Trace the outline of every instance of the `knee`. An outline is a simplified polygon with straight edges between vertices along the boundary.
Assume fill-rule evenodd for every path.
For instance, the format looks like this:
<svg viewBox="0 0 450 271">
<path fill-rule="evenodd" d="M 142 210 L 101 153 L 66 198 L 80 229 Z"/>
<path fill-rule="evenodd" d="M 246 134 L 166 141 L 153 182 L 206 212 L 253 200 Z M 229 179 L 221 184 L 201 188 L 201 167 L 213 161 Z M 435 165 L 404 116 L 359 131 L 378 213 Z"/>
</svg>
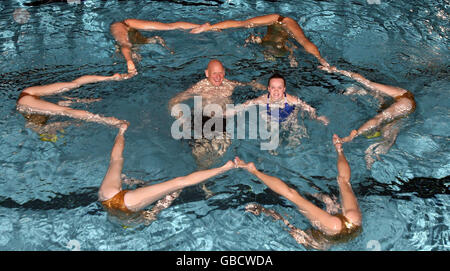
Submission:
<svg viewBox="0 0 450 271">
<path fill-rule="evenodd" d="M 350 223 L 357 225 L 361 225 L 362 217 L 361 212 L 359 210 L 355 210 L 351 209 L 353 210 L 348 210 L 345 212 L 345 216 Z"/>
<path fill-rule="evenodd" d="M 341 219 L 336 216 L 331 216 L 331 218 L 329 219 L 327 224 L 321 229 L 325 234 L 330 235 L 334 235 L 339 234 L 342 230 L 342 224 Z"/>
</svg>

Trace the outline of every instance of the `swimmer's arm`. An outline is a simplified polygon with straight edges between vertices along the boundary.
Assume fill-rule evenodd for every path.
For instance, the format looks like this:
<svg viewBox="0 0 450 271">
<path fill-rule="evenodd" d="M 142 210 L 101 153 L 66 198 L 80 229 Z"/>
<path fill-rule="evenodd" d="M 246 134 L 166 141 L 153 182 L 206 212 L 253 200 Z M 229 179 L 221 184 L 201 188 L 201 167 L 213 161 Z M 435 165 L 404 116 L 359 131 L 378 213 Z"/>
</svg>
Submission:
<svg viewBox="0 0 450 271">
<path fill-rule="evenodd" d="M 170 113 L 173 109 L 175 105 L 179 104 L 184 101 L 189 99 L 195 96 L 195 95 L 198 91 L 197 90 L 197 84 L 188 89 L 176 95 L 169 101 L 168 108 L 168 109 Z"/>
<path fill-rule="evenodd" d="M 301 98 L 296 97 L 293 102 L 294 102 L 295 105 L 297 105 L 303 110 L 309 113 L 310 117 L 315 120 L 320 121 L 325 125 L 328 125 L 329 121 L 327 117 L 325 116 L 317 116 L 316 111 L 317 110 L 305 102 L 300 99 Z"/>
<path fill-rule="evenodd" d="M 253 99 L 246 102 L 242 104 L 239 104 L 233 107 L 227 107 L 227 109 L 225 115 L 226 117 L 230 117 L 242 112 L 246 111 L 249 107 L 261 104 L 261 100 L 258 96 L 258 98 Z"/>
</svg>

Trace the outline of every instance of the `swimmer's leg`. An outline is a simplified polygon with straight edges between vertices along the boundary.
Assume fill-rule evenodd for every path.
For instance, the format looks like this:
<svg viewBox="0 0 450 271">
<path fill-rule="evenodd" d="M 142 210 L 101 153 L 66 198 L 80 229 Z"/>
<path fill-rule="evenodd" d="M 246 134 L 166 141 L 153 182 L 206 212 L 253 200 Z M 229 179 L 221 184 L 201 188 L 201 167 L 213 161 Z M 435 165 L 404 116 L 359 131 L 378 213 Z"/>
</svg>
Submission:
<svg viewBox="0 0 450 271">
<path fill-rule="evenodd" d="M 111 25 L 111 33 L 119 44 L 121 48 L 121 51 L 127 63 L 128 72 L 131 76 L 137 74 L 137 70 L 133 61 L 131 47 L 132 49 L 132 41 L 130 41 L 129 34 L 130 28 L 147 31 L 154 30 L 164 30 L 187 29 L 192 29 L 201 25 L 186 22 L 164 23 L 159 22 L 142 20 L 134 19 L 127 19 L 122 22 L 116 22 Z M 166 48 L 168 47 L 164 43 L 159 43 Z M 147 42 L 151 42 L 148 39 Z"/>
<path fill-rule="evenodd" d="M 216 168 L 205 170 L 198 171 L 182 177 L 178 177 L 168 181 L 130 191 L 125 194 L 124 198 L 125 204 L 129 210 L 137 211 L 144 208 L 150 204 L 163 197 L 168 194 L 172 193 L 181 189 L 185 187 L 194 185 L 202 182 L 217 175 L 225 172 L 229 170 L 234 167 L 233 162 L 229 161 L 224 166 Z"/>
<path fill-rule="evenodd" d="M 338 136 L 334 134 L 333 139 L 333 143 L 335 147 L 338 156 L 337 163 L 338 175 L 337 180 L 339 187 L 340 193 L 341 203 L 343 214 L 351 223 L 357 225 L 361 225 L 362 215 L 355 195 L 353 192 L 352 187 L 350 182 L 351 176 L 351 170 L 342 148 L 342 144 Z"/>
<path fill-rule="evenodd" d="M 277 14 L 270 14 L 272 15 L 267 15 L 255 17 L 245 20 L 241 21 L 233 20 L 228 20 L 224 21 L 211 25 L 209 23 L 205 24 L 193 29 L 190 33 L 200 33 L 206 31 L 212 31 L 210 30 L 216 31 L 224 29 L 233 28 L 242 28 L 240 27 L 250 28 L 260 26 L 270 25 L 278 21 L 279 15 Z"/>
<path fill-rule="evenodd" d="M 223 132 L 223 138 L 218 138 L 208 139 L 204 138 L 196 140 L 193 147 L 192 152 L 197 164 L 200 169 L 206 169 L 217 163 L 220 159 L 226 152 L 228 148 L 231 144 L 230 136 Z M 207 188 L 206 184 L 202 184 L 202 189 L 205 193 L 207 199 L 215 194 L 211 190 Z"/>
<path fill-rule="evenodd" d="M 297 49 L 297 46 L 296 46 L 289 41 L 286 41 L 291 44 L 291 47 L 290 47 L 286 45 L 285 48 L 288 52 L 289 50 L 289 55 L 288 57 L 290 61 L 290 67 L 298 67 L 298 63 L 296 59 L 294 54 L 294 50 Z"/>
<path fill-rule="evenodd" d="M 276 193 L 286 198 L 297 206 L 300 212 L 310 221 L 312 225 L 329 235 L 333 235 L 339 233 L 341 230 L 342 225 L 340 219 L 330 214 L 316 206 L 312 203 L 304 198 L 295 190 L 286 185 L 283 181 L 278 178 L 265 174 L 257 170 L 253 163 L 246 164 L 236 156 L 235 162 L 238 167 L 244 168 L 254 175 L 267 185 L 272 190 Z"/>
<path fill-rule="evenodd" d="M 262 41 L 261 37 L 251 34 L 245 41 L 244 47 L 248 46 L 246 45 L 250 43 L 257 44 L 261 44 L 262 42 Z"/>
<path fill-rule="evenodd" d="M 30 94 L 22 97 L 17 102 L 17 109 L 20 111 L 32 111 L 26 113 L 36 113 L 46 115 L 61 115 L 83 120 L 101 123 L 109 125 L 117 126 L 125 122 L 112 117 L 103 117 L 99 115 L 93 114 L 87 111 L 72 109 L 73 108 L 57 105 L 35 97 L 46 96 L 64 92 L 81 86 L 85 84 L 103 81 L 117 80 L 121 80 L 121 75 L 117 74 L 109 77 L 105 76 L 94 76 L 90 75 L 81 77 L 71 82 L 57 83 L 41 86 L 35 86 L 27 88 L 22 92 Z"/>
<path fill-rule="evenodd" d="M 39 127 L 39 129 L 38 131 L 34 130 L 40 134 L 44 134 L 43 133 L 47 134 L 56 135 L 57 133 L 57 131 L 63 131 L 63 129 L 73 124 L 73 122 L 71 121 L 64 121 L 60 122 L 54 122 L 46 124 L 43 126 Z"/>
<path fill-rule="evenodd" d="M 124 160 L 122 155 L 124 150 L 125 142 L 124 134 L 129 125 L 123 124 L 120 129 L 115 139 L 115 142 L 112 149 L 110 157 L 110 162 L 108 170 L 103 180 L 98 193 L 99 201 L 104 201 L 110 199 L 122 190 L 122 181 L 121 176 L 123 165 Z"/>
<path fill-rule="evenodd" d="M 317 58 L 321 65 L 326 66 L 324 67 L 330 66 L 327 62 L 321 55 L 316 45 L 309 40 L 305 35 L 302 29 L 296 21 L 291 18 L 287 17 L 282 20 L 282 22 L 284 27 L 296 40 L 300 45 L 302 45 L 307 52 L 313 55 Z"/>
</svg>

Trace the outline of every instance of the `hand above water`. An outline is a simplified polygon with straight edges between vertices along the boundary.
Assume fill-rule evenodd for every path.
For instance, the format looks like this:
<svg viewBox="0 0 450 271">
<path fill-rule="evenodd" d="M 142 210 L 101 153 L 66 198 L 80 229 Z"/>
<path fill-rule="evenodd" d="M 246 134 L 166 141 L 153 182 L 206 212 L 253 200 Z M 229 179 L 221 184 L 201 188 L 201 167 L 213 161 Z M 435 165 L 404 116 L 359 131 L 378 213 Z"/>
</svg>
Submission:
<svg viewBox="0 0 450 271">
<path fill-rule="evenodd" d="M 234 164 L 235 163 L 237 168 L 241 168 L 245 169 L 251 173 L 255 172 L 257 171 L 256 167 L 253 162 L 246 163 L 238 157 L 236 156 L 234 160 Z"/>
</svg>

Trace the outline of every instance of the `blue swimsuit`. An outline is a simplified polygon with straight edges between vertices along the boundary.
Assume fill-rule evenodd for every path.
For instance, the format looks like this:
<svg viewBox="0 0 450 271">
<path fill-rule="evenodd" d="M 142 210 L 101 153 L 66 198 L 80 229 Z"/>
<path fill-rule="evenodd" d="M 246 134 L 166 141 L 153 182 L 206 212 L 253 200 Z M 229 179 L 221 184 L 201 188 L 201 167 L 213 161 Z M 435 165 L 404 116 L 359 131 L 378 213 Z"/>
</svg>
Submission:
<svg viewBox="0 0 450 271">
<path fill-rule="evenodd" d="M 285 121 L 288 117 L 294 110 L 295 109 L 295 105 L 289 105 L 287 101 L 286 93 L 284 93 L 285 99 L 285 105 L 283 109 L 281 108 L 279 108 L 278 120 L 280 123 Z M 267 114 L 271 116 L 271 111 L 269 103 L 270 96 L 270 92 L 268 95 L 267 102 Z"/>
</svg>

